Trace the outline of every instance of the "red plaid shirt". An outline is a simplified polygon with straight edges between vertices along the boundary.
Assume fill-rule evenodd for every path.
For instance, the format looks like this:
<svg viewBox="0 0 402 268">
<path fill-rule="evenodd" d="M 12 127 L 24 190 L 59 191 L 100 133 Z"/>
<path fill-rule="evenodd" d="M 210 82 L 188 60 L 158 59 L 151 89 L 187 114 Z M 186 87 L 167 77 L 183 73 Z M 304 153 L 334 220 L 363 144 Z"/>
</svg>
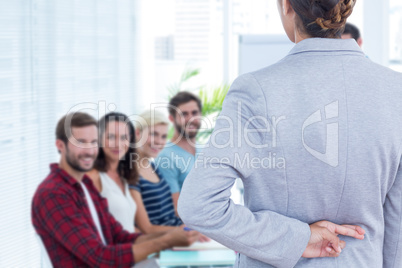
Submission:
<svg viewBox="0 0 402 268">
<path fill-rule="evenodd" d="M 107 245 L 103 244 L 94 223 L 80 183 L 63 170 L 56 164 L 52 164 L 50 174 L 39 186 L 33 198 L 32 207 L 32 220 L 34 227 L 41 238 L 55 267 L 130 267 L 134 265 L 134 258 L 132 250 L 132 244 L 139 235 L 125 231 L 109 212 L 107 202 L 99 193 L 93 185 L 91 180 L 85 176 L 82 180 L 90 194 L 97 211 Z"/>
</svg>

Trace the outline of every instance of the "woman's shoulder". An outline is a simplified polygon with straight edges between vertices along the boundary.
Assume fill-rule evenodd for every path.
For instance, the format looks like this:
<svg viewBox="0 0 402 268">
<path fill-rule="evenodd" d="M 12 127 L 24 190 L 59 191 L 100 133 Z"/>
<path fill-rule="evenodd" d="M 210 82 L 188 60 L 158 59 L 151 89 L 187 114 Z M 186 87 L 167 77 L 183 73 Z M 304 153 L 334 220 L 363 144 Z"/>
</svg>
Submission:
<svg viewBox="0 0 402 268">
<path fill-rule="evenodd" d="M 92 169 L 92 170 L 86 173 L 86 174 L 92 181 L 94 185 L 98 190 L 100 193 L 102 190 L 102 185 L 100 175 L 101 175 L 99 171 L 95 169 Z"/>
<path fill-rule="evenodd" d="M 128 187 L 131 189 L 139 189 L 145 185 L 143 184 L 147 182 L 147 181 L 143 176 L 139 174 L 138 176 L 138 180 L 134 183 L 136 184 L 128 184 Z"/>
<path fill-rule="evenodd" d="M 154 172 L 157 176 L 159 179 L 159 181 L 150 180 L 140 175 L 136 186 L 139 187 L 143 188 L 145 190 L 154 190 L 162 188 L 167 184 L 166 180 L 163 177 L 159 172 L 153 165 L 152 168 L 152 172 Z"/>
<path fill-rule="evenodd" d="M 160 181 L 164 180 L 163 179 L 163 176 L 155 162 L 151 162 L 151 166 L 156 175 L 159 177 Z"/>
<path fill-rule="evenodd" d="M 95 169 L 93 169 L 86 173 L 86 174 L 90 179 L 95 180 L 99 180 L 100 178 L 100 172 L 97 170 Z"/>
</svg>

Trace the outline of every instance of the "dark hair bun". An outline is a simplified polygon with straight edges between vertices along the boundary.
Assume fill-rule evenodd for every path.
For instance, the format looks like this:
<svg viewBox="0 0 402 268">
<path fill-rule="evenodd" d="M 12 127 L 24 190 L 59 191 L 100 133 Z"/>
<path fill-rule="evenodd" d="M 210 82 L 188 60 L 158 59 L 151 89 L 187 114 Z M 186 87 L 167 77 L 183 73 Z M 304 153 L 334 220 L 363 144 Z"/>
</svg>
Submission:
<svg viewBox="0 0 402 268">
<path fill-rule="evenodd" d="M 341 1 L 337 0 L 330 0 L 326 1 L 314 0 L 311 5 L 311 11 L 312 15 L 316 16 L 317 18 L 322 17 L 329 11 L 330 11 Z"/>
<path fill-rule="evenodd" d="M 309 36 L 316 37 L 327 37 L 332 38 L 339 37 L 343 31 L 347 18 L 351 15 L 356 0 L 290 0 L 292 6 L 295 11 L 301 20 L 304 30 Z"/>
</svg>

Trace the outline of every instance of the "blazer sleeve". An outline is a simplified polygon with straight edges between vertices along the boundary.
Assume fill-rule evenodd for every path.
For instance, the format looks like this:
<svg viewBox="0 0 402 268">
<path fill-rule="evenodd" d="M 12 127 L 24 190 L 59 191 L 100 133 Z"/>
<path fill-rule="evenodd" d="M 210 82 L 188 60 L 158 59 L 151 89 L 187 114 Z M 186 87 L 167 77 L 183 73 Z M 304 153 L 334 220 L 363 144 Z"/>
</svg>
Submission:
<svg viewBox="0 0 402 268">
<path fill-rule="evenodd" d="M 386 197 L 384 205 L 384 213 L 385 229 L 383 251 L 383 268 L 402 267 L 402 207 L 402 166 L 401 159 L 397 173 L 393 184 Z"/>
<path fill-rule="evenodd" d="M 230 198 L 231 190 L 236 178 L 253 178 L 253 169 L 246 166 L 236 165 L 236 158 L 249 153 L 249 159 L 261 157 L 267 149 L 262 146 L 268 142 L 273 132 L 268 131 L 265 125 L 268 117 L 265 97 L 261 87 L 252 74 L 242 75 L 235 80 L 225 99 L 222 111 L 217 120 L 215 128 L 206 147 L 198 157 L 192 170 L 186 179 L 179 199 L 178 210 L 180 216 L 186 225 L 200 232 L 234 250 L 252 258 L 277 267 L 294 267 L 305 250 L 311 234 L 309 225 L 303 222 L 269 210 L 257 211 L 252 211 L 246 207 L 234 204 Z"/>
</svg>

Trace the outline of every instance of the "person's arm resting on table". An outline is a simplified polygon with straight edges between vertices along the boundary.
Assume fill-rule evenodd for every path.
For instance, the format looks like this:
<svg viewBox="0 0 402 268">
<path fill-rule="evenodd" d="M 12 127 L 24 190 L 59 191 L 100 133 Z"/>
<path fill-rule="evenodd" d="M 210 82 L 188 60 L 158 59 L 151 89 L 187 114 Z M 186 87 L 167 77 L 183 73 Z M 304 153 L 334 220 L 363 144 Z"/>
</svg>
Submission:
<svg viewBox="0 0 402 268">
<path fill-rule="evenodd" d="M 84 262 L 90 267 L 129 267 L 142 260 L 146 259 L 149 254 L 174 246 L 187 246 L 197 240 L 199 235 L 196 231 L 187 232 L 179 227 L 163 235 L 141 235 L 127 232 L 122 227 L 110 214 L 110 225 L 113 235 L 114 245 L 104 245 L 98 235 L 88 223 L 78 208 L 72 204 L 67 195 L 47 193 L 42 200 L 41 205 L 35 208 L 41 222 L 49 234 L 57 240 L 69 251 Z"/>
<path fill-rule="evenodd" d="M 137 238 L 139 234 L 131 234 L 123 230 L 118 223 L 112 223 L 111 228 L 120 228 L 121 232 L 116 233 L 114 237 L 115 241 L 119 241 L 121 244 L 111 245 L 104 245 L 98 235 L 87 222 L 78 208 L 72 204 L 69 196 L 60 194 L 47 193 L 43 195 L 41 206 L 34 207 L 43 227 L 47 229 L 47 233 L 55 239 L 74 255 L 83 261 L 91 267 L 132 266 L 137 259 L 134 259 L 134 255 L 132 251 L 132 245 Z"/>
<path fill-rule="evenodd" d="M 143 203 L 141 193 L 134 189 L 130 189 L 130 193 L 134 200 L 137 206 L 137 212 L 136 210 L 135 220 L 136 224 L 141 231 L 145 234 L 153 233 L 158 232 L 166 232 L 171 230 L 175 227 L 170 226 L 154 225 L 150 222 L 146 209 Z"/>
</svg>

